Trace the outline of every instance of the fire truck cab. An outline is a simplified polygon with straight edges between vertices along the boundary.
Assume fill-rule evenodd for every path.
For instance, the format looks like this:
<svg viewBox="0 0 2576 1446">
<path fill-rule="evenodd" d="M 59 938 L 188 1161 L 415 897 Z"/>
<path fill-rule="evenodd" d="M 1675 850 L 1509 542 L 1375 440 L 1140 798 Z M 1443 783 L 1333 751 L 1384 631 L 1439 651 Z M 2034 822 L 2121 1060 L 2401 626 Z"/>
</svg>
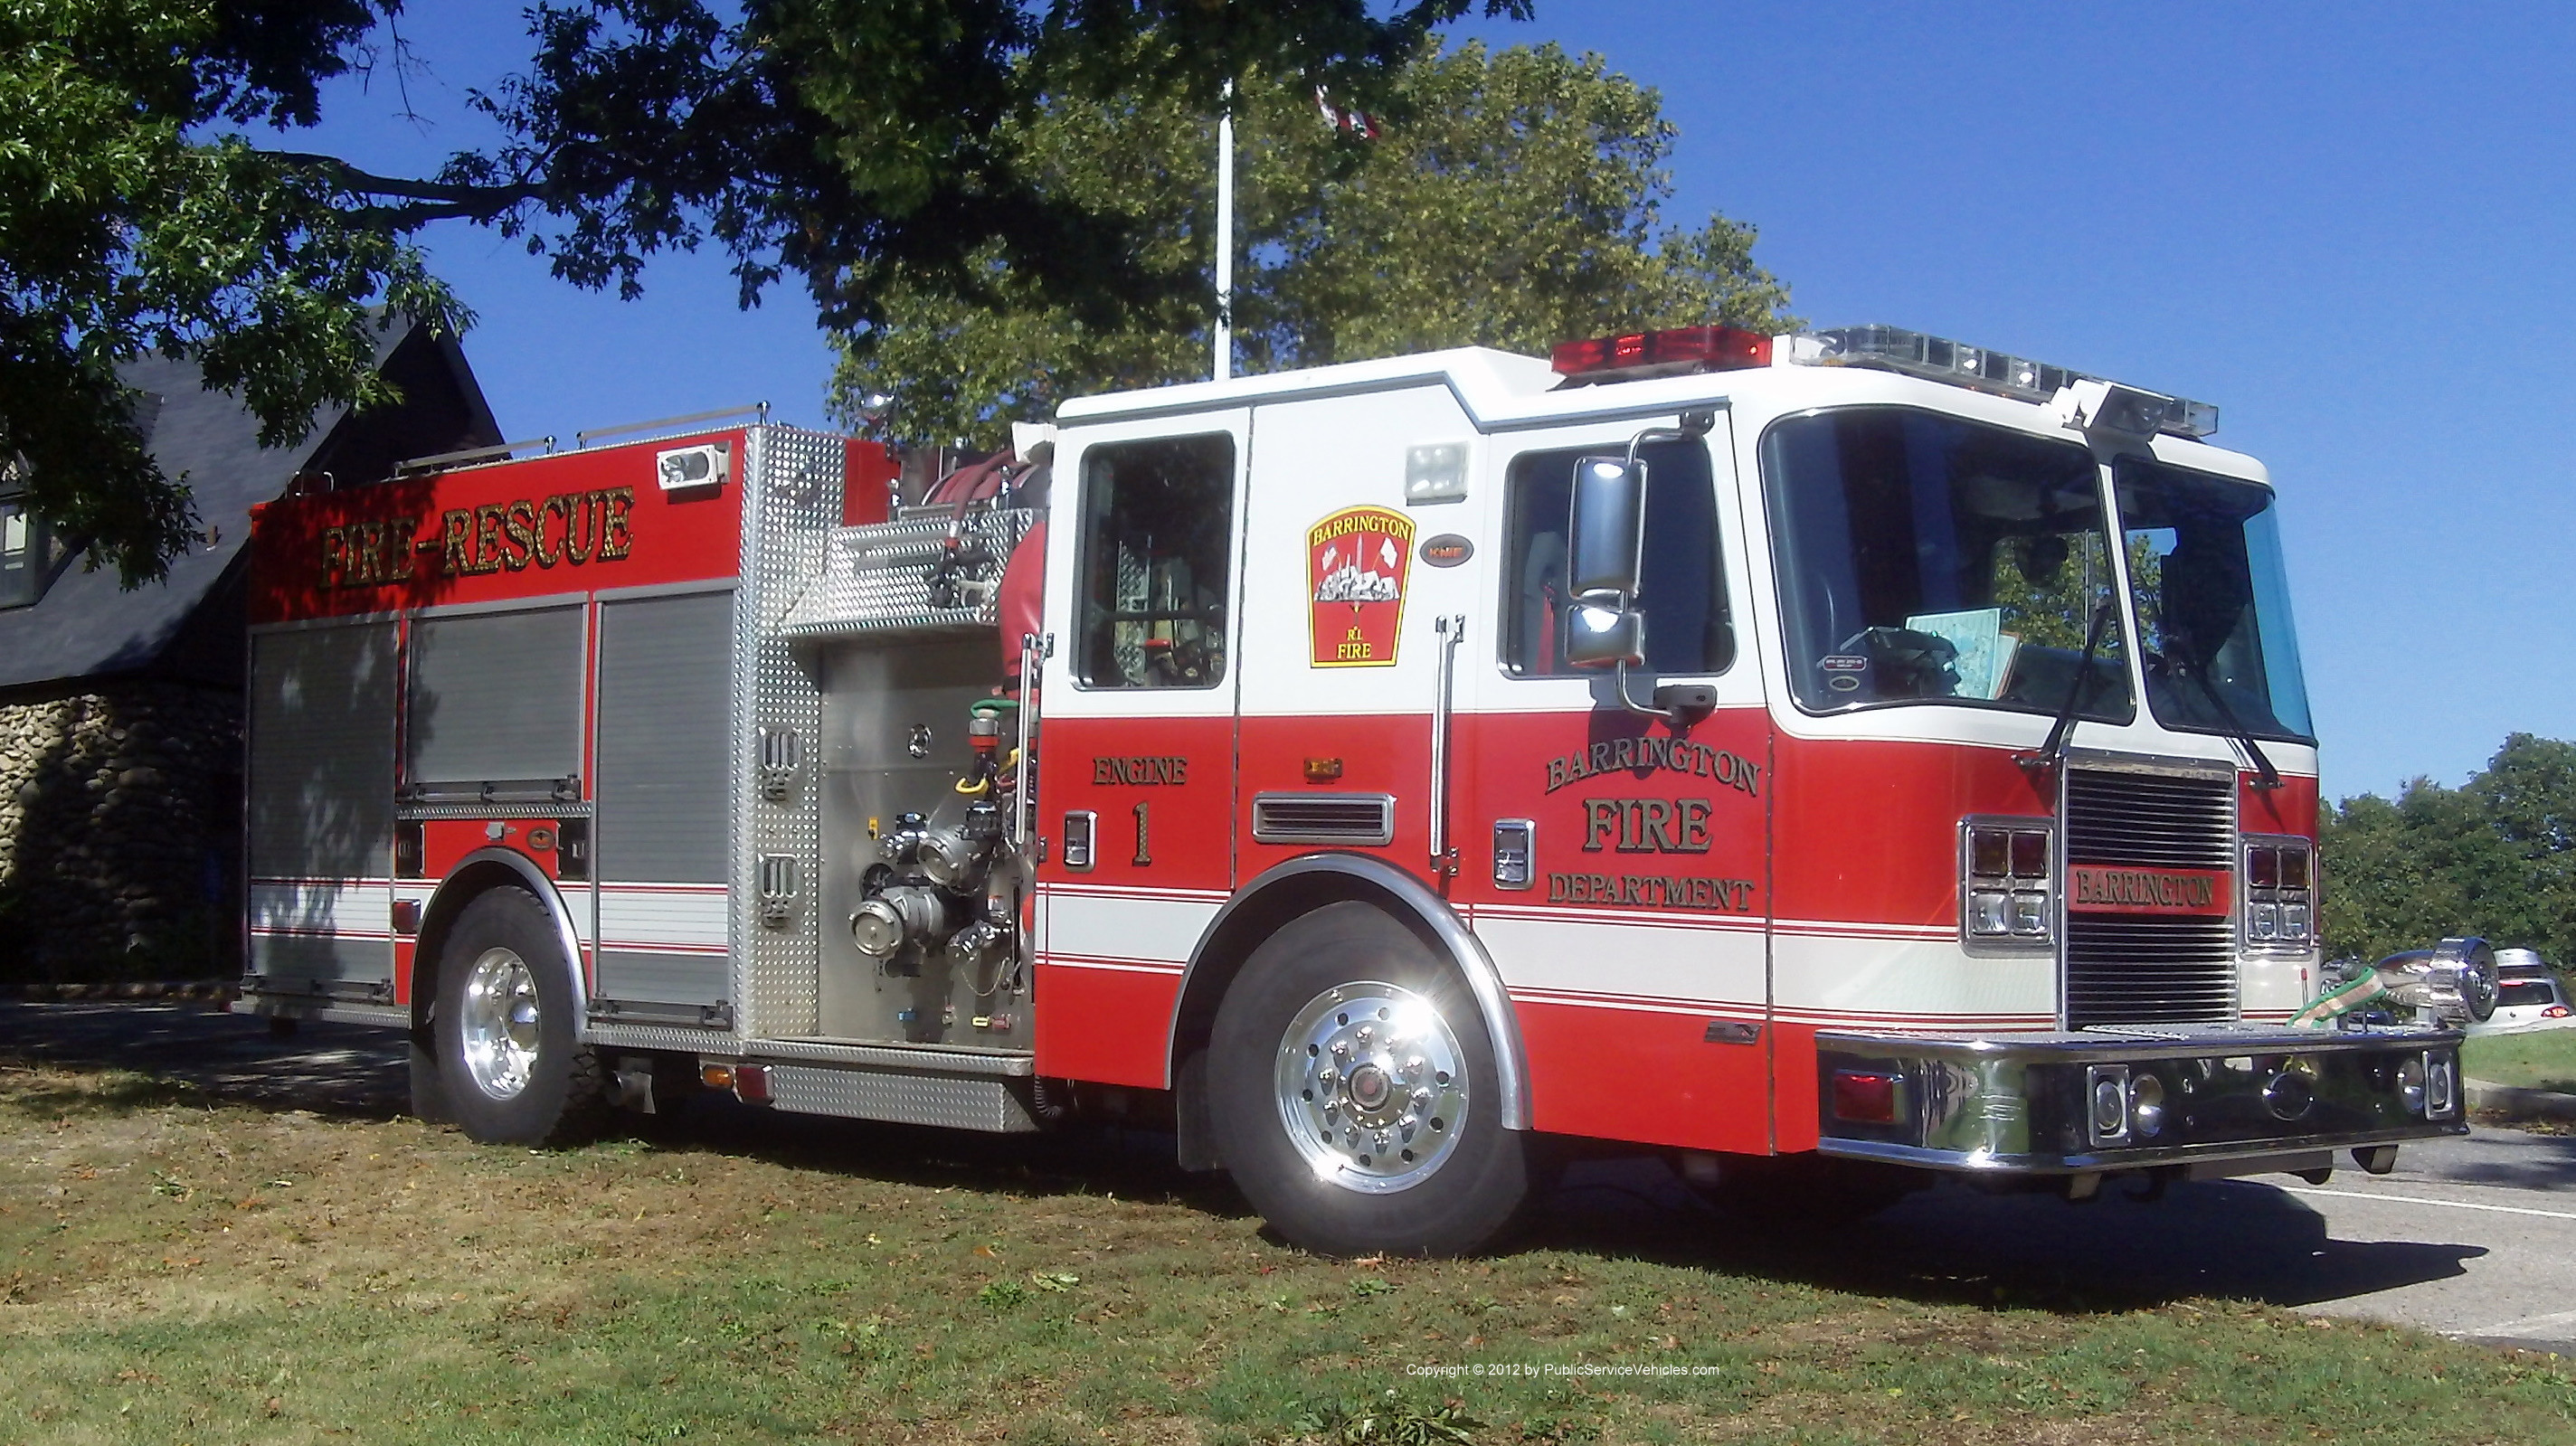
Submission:
<svg viewBox="0 0 2576 1446">
<path fill-rule="evenodd" d="M 1087 398 L 1006 458 L 903 506 L 874 444 L 759 422 L 530 458 L 474 457 L 270 506 L 255 524 L 246 1011 L 371 1021 L 410 1031 L 418 1108 L 490 1141 L 544 1142 L 705 1085 L 781 1110 L 1000 1131 L 1039 1130 L 1073 1112 L 1170 1110 L 1184 1164 L 1225 1168 L 1287 1237 L 1326 1252 L 1471 1250 L 1496 1235 L 1564 1140 L 1670 1151 L 1699 1179 L 1781 1156 L 2095 1192 L 2104 1179 L 2391 1167 L 2397 1141 L 2463 1132 L 2454 1019 L 2320 1029 L 2291 1024 L 2319 987 L 2316 757 L 2264 468 L 2209 444 L 2213 408 L 1891 327 L 1770 336 L 1702 327 L 1569 344 L 1548 361 L 1476 348 Z"/>
</svg>

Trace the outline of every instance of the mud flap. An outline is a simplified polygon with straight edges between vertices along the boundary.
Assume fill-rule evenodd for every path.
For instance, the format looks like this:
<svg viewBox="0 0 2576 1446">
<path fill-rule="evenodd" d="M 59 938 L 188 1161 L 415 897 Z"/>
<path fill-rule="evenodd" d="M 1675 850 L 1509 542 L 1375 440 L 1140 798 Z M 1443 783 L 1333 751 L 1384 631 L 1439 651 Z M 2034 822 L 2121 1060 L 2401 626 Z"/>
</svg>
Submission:
<svg viewBox="0 0 2576 1446">
<path fill-rule="evenodd" d="M 416 1031 L 409 1037 L 408 1058 L 410 1114 L 426 1123 L 445 1125 L 457 1122 L 439 1069 L 433 1043 L 425 1031 Z"/>
</svg>

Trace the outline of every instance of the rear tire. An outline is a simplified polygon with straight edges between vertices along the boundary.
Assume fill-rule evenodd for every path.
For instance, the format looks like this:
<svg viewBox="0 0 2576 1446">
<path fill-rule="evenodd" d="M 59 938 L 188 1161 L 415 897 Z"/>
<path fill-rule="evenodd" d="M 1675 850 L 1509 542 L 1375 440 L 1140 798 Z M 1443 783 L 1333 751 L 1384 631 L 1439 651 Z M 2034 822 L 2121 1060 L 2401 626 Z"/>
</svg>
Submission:
<svg viewBox="0 0 2576 1446">
<path fill-rule="evenodd" d="M 441 1081 L 452 1116 L 469 1137 L 486 1144 L 557 1145 L 577 1142 L 595 1133 L 607 1114 L 601 1062 L 578 1041 L 578 1010 L 569 961 L 565 959 L 552 919 L 534 896 L 516 887 L 497 887 L 477 897 L 461 912 L 441 952 L 435 1032 Z"/>
<path fill-rule="evenodd" d="M 1288 1240 L 1323 1255 L 1457 1255 L 1484 1247 L 1509 1224 L 1531 1189 L 1524 1135 L 1501 1127 L 1495 1053 L 1474 998 L 1461 979 L 1407 928 L 1370 904 L 1347 902 L 1326 906 L 1285 926 L 1255 950 L 1219 1006 L 1207 1056 L 1209 1120 L 1225 1165 L 1250 1203 Z"/>
</svg>

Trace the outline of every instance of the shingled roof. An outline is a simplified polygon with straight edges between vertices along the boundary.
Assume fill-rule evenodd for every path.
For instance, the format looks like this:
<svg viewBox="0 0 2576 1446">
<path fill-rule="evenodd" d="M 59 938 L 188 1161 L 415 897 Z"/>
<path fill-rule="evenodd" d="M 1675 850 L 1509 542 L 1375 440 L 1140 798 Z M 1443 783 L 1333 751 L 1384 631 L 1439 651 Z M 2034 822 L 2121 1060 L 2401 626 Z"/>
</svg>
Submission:
<svg viewBox="0 0 2576 1446">
<path fill-rule="evenodd" d="M 333 407 L 319 414 L 305 440 L 284 449 L 262 448 L 256 419 L 229 393 L 206 391 L 195 364 L 151 357 L 126 366 L 124 380 L 145 393 L 149 448 L 166 475 L 185 478 L 199 515 L 199 539 L 159 583 L 124 591 L 113 570 L 85 571 L 74 561 L 34 605 L 0 610 L 0 691 L 79 679 L 163 672 L 206 675 L 178 653 L 237 640 L 209 639 L 189 626 L 211 599 L 237 589 L 251 506 L 277 498 L 296 474 L 330 471 L 342 486 L 379 480 L 398 459 L 502 441 L 488 405 L 457 343 L 420 324 L 395 323 L 380 335 L 378 369 L 405 393 L 401 403 L 356 414 Z"/>
</svg>

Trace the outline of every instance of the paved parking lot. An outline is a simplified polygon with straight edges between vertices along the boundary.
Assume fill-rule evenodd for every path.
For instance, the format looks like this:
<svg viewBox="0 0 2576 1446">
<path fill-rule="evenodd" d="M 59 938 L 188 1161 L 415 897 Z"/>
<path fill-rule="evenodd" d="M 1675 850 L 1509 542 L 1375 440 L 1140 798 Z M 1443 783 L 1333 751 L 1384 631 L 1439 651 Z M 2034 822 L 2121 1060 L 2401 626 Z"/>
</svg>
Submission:
<svg viewBox="0 0 2576 1446">
<path fill-rule="evenodd" d="M 1995 1197 L 1952 1185 L 1921 1193 L 1829 1244 L 1846 1284 L 1971 1280 L 2039 1288 L 2068 1302 L 2209 1295 L 2263 1300 L 2300 1310 L 2383 1319 L 2468 1339 L 2576 1354 L 2576 1138 L 2480 1127 L 2470 1138 L 2405 1147 L 2396 1173 L 2380 1179 L 2347 1169 L 2319 1188 L 2283 1176 L 2175 1187 L 2157 1202 L 2132 1201 L 2116 1188 L 2087 1206 L 2037 1196 Z M 400 1041 L 383 1031 L 318 1024 L 275 1038 L 264 1021 L 222 1014 L 201 1003 L 9 1003 L 0 1003 L 0 1057 L 131 1068 L 187 1079 L 230 1101 L 253 1106 L 388 1117 L 404 1108 L 406 1083 Z M 1659 1164 L 1580 1166 L 1551 1210 L 1559 1229 L 1618 1235 L 1622 1214 L 1692 1209 Z M 1761 1268 L 1762 1246 L 1727 1250 L 1728 1269 Z M 740 1109 L 710 1098 L 706 1109 Z"/>
</svg>

